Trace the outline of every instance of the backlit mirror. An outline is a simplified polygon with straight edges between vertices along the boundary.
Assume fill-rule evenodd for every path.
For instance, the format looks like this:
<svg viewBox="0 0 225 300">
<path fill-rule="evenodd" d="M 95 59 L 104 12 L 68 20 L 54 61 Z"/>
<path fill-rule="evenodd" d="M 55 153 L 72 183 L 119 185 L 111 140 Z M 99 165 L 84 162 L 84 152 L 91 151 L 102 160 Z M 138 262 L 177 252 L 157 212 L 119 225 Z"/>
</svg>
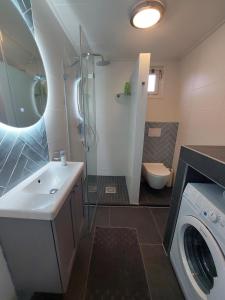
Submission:
<svg viewBox="0 0 225 300">
<path fill-rule="evenodd" d="M 46 76 L 42 60 L 36 43 L 33 34 L 33 27 L 32 14 L 30 0 L 0 0 L 0 122 L 10 126 L 22 128 L 30 126 L 36 123 L 42 116 L 45 110 L 47 102 L 47 93 L 48 95 Z"/>
</svg>

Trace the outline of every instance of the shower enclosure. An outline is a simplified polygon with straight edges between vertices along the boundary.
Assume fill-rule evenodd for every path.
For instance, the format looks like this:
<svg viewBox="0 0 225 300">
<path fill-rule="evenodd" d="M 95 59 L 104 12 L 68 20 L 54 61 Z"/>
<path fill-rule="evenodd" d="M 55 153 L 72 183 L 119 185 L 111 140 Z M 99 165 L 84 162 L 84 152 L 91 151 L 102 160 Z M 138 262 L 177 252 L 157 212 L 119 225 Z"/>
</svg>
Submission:
<svg viewBox="0 0 225 300">
<path fill-rule="evenodd" d="M 94 56 L 91 52 L 84 34 L 80 27 L 80 56 L 78 57 L 74 50 L 72 51 L 72 55 L 67 53 L 67 56 L 72 57 L 70 62 L 63 63 L 67 65 L 65 69 L 65 87 L 66 105 L 68 121 L 68 131 L 70 150 L 69 156 L 72 161 L 84 161 L 84 203 L 85 225 L 85 231 L 86 233 L 90 231 L 92 227 L 96 211 L 97 205 L 97 146 L 96 123 L 95 83 L 95 79 L 94 70 L 95 72 Z"/>
<path fill-rule="evenodd" d="M 88 229 L 91 230 L 93 223 L 97 207 L 97 149 L 96 119 L 96 113 L 95 90 L 95 72 L 94 55 L 92 55 L 88 43 L 84 34 L 80 26 L 80 52 L 81 74 L 81 94 L 83 113 L 83 143 L 85 155 L 85 214 L 87 222 Z"/>
</svg>

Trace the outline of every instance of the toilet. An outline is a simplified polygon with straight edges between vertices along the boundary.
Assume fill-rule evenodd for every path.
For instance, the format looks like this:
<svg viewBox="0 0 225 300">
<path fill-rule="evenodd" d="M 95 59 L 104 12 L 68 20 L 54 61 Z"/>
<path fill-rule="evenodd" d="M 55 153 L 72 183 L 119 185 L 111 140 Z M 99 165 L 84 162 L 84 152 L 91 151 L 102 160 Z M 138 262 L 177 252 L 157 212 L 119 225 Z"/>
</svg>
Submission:
<svg viewBox="0 0 225 300">
<path fill-rule="evenodd" d="M 161 189 L 166 186 L 166 185 L 170 179 L 171 172 L 169 168 L 168 168 L 162 163 L 143 163 L 142 166 L 142 172 L 144 177 L 148 183 L 151 188 L 156 189 Z"/>
</svg>

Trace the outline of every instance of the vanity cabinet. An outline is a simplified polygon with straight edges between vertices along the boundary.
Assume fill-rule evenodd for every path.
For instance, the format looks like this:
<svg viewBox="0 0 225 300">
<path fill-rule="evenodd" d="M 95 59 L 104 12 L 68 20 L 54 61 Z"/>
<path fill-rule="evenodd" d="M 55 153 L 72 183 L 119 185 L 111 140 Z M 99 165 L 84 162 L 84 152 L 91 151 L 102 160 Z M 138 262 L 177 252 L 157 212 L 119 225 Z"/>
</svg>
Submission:
<svg viewBox="0 0 225 300">
<path fill-rule="evenodd" d="M 67 288 L 74 261 L 76 250 L 77 249 L 84 219 L 83 212 L 83 193 L 82 176 L 77 181 L 74 187 L 55 218 L 56 219 L 50 220 L 21 219 L 7 218 L 0 218 L 0 242 L 10 270 L 15 287 L 17 291 L 45 292 L 52 293 L 64 293 Z"/>
<path fill-rule="evenodd" d="M 71 210 L 72 193 L 64 204 L 53 222 L 52 221 L 53 235 L 55 240 L 56 252 L 58 260 L 60 275 L 63 287 L 66 288 L 68 284 L 69 278 L 72 268 L 75 255 L 76 245 L 74 240 L 73 227 L 73 220 Z M 74 219 L 77 217 L 74 215 Z"/>
<path fill-rule="evenodd" d="M 80 178 L 76 185 L 75 185 L 71 194 L 71 208 L 73 224 L 73 232 L 75 245 L 77 245 L 80 237 L 83 223 L 84 210 L 83 201 L 83 189 L 82 178 Z"/>
</svg>

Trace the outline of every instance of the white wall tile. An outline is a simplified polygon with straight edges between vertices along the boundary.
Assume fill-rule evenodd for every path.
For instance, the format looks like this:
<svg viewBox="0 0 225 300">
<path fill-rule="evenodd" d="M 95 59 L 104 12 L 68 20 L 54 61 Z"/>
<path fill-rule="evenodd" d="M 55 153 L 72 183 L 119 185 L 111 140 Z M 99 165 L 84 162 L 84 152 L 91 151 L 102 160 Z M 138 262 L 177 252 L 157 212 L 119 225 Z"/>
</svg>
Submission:
<svg viewBox="0 0 225 300">
<path fill-rule="evenodd" d="M 123 92 L 125 82 L 129 80 L 133 68 L 134 62 L 121 61 L 119 62 L 113 62 L 109 65 L 104 67 L 96 67 L 96 103 L 97 129 L 98 147 L 97 149 L 98 173 L 100 175 L 121 176 L 125 176 L 127 167 L 126 163 L 128 148 L 128 118 L 130 103 L 130 97 L 118 99 L 116 98 L 116 94 Z"/>
<path fill-rule="evenodd" d="M 180 146 L 189 144 L 202 145 L 225 145 L 225 83 L 225 61 L 224 57 L 225 49 L 225 25 L 223 25 L 206 40 L 202 43 L 181 61 L 181 85 L 179 107 L 180 123 L 173 165 L 176 169 L 179 156 Z"/>
<path fill-rule="evenodd" d="M 148 99 L 146 114 L 146 121 L 151 122 L 174 122 L 179 120 L 178 108 L 179 94 L 179 88 L 180 70 L 178 61 L 172 61 L 168 62 L 159 62 L 151 63 L 151 66 L 163 66 L 163 84 L 162 88 L 163 90 L 161 98 L 156 98 L 153 96 L 149 96 Z"/>
</svg>

